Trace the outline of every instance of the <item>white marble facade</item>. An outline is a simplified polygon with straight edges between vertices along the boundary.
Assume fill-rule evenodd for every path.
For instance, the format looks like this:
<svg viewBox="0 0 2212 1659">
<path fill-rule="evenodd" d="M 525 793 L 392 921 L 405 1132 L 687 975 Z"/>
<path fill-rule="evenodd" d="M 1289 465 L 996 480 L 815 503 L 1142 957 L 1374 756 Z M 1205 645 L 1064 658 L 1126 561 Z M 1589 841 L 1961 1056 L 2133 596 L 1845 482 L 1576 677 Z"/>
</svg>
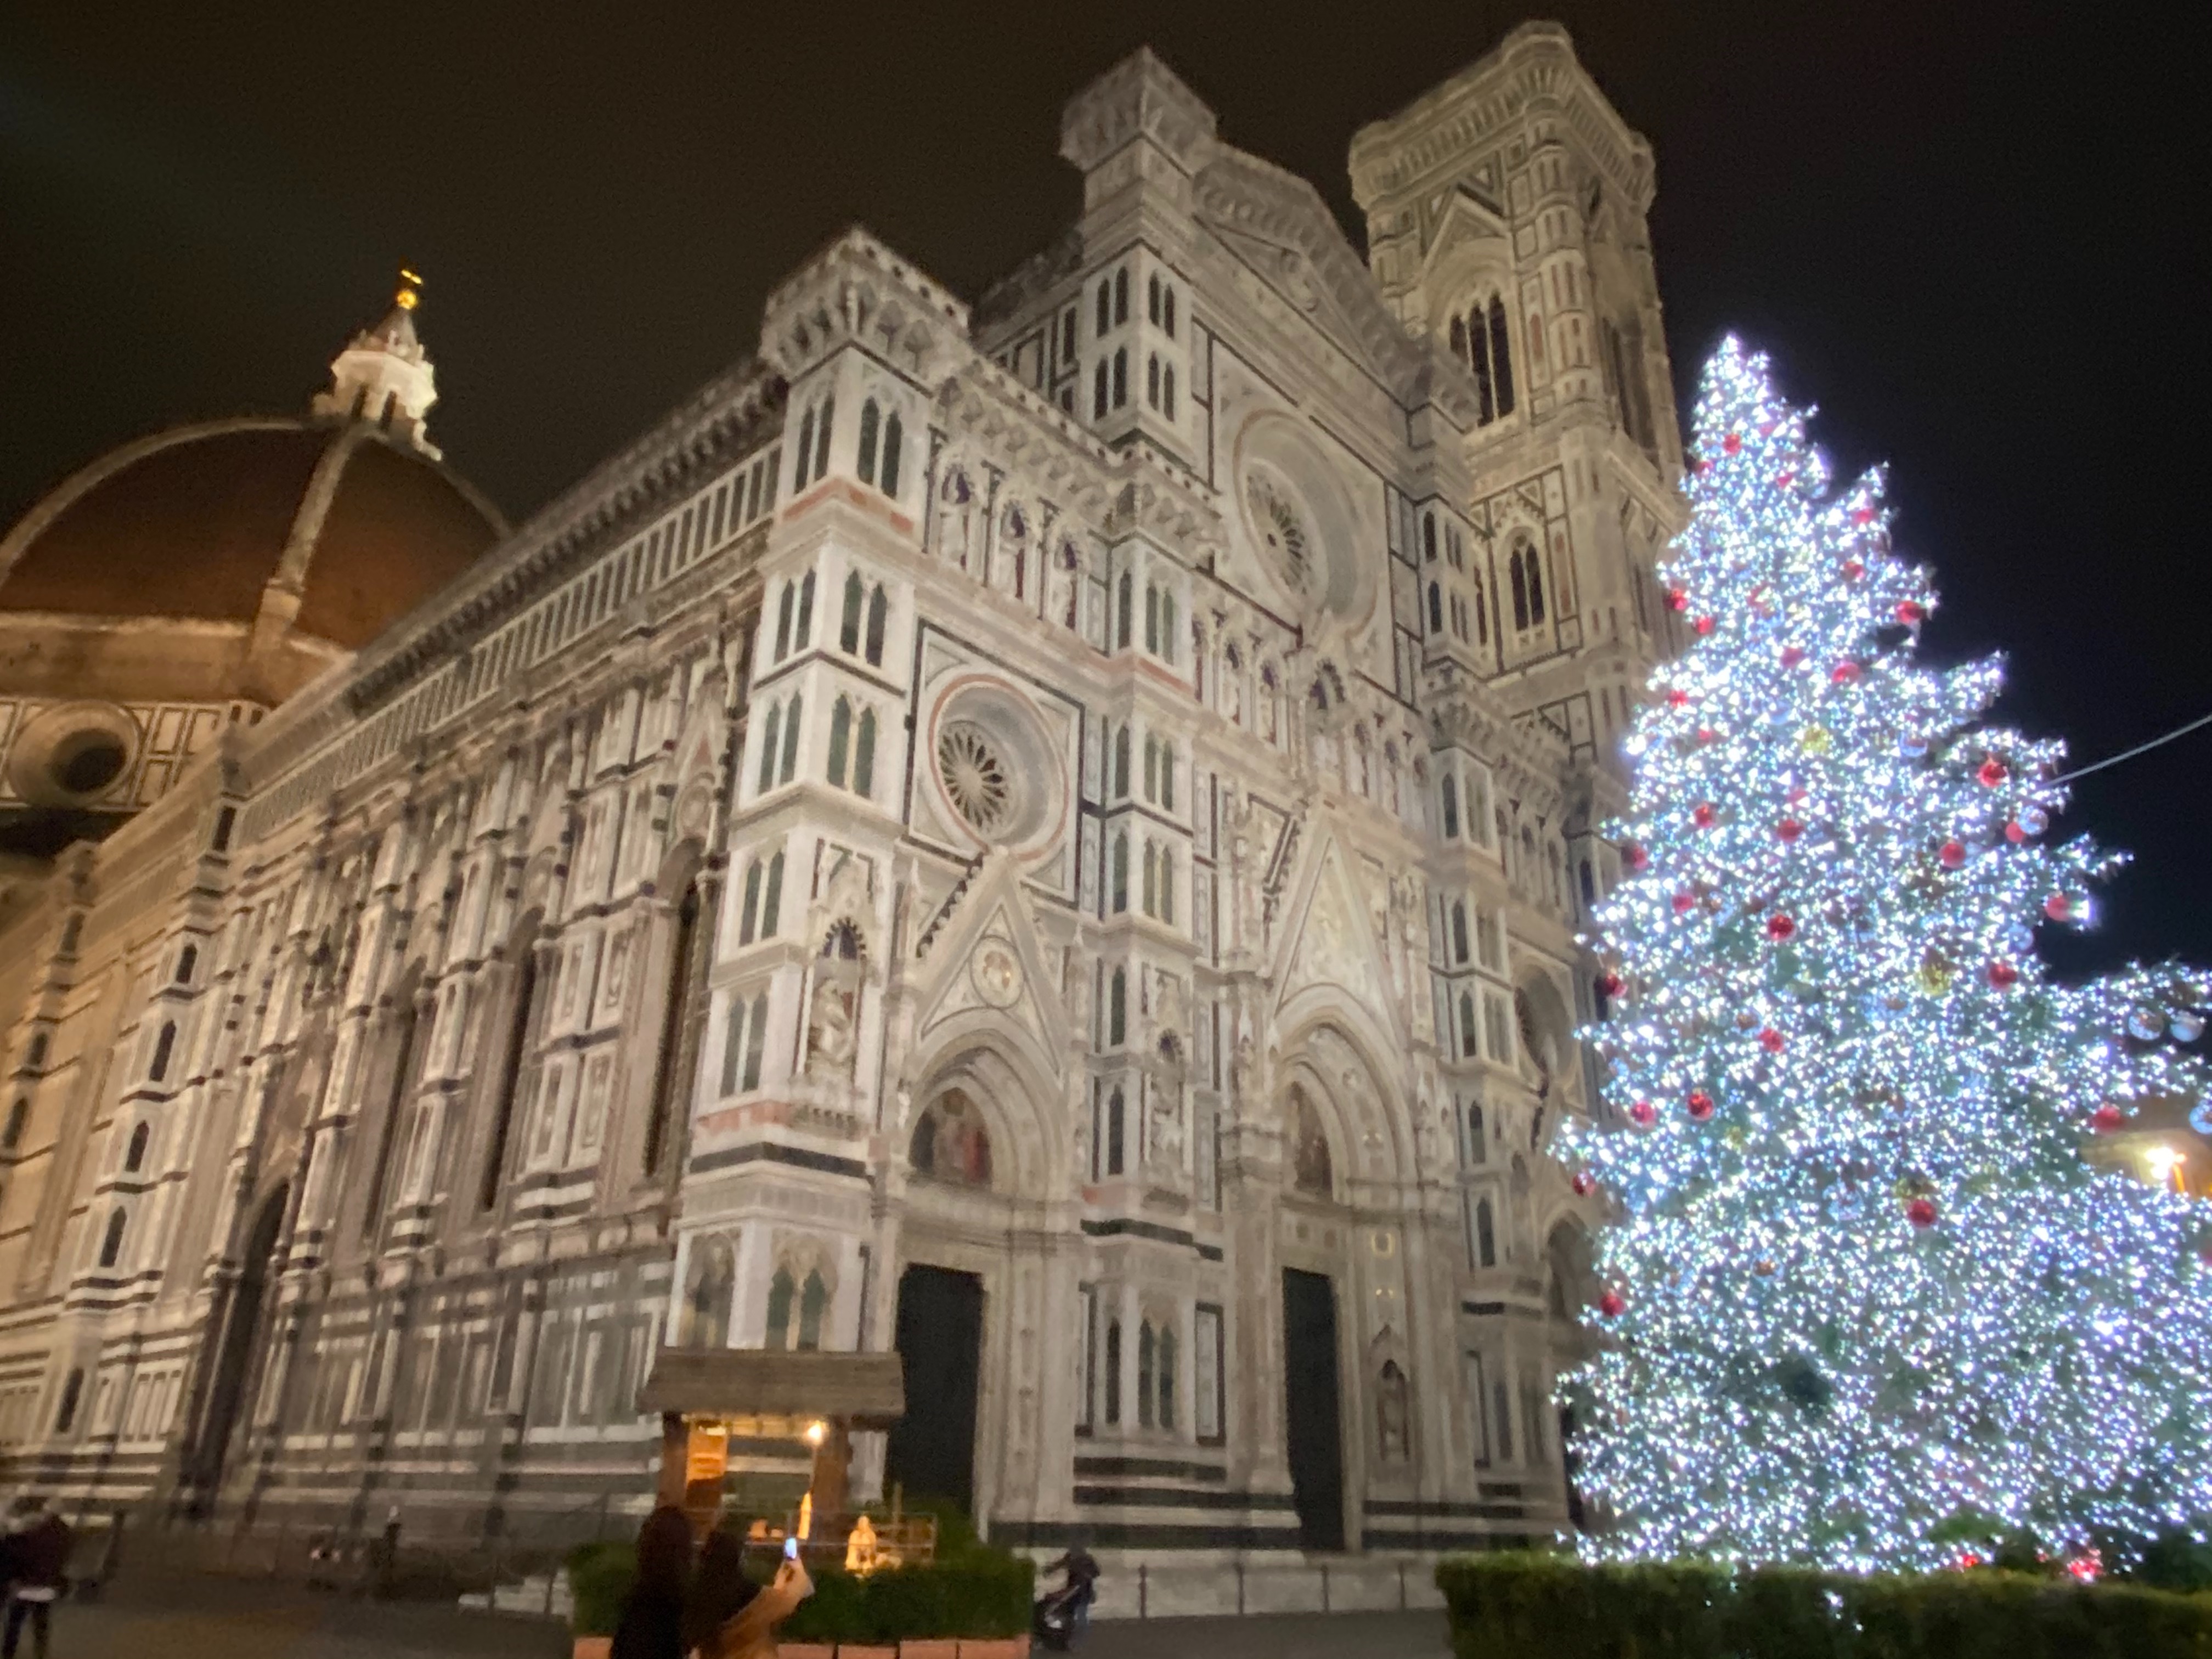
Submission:
<svg viewBox="0 0 2212 1659">
<path fill-rule="evenodd" d="M 1550 26 L 1530 26 L 1352 146 L 1370 253 L 1363 264 L 1310 186 L 1218 137 L 1213 113 L 1148 52 L 1115 67 L 1067 106 L 1060 152 L 1085 179 L 1081 219 L 972 308 L 857 230 L 813 258 L 768 299 L 757 351 L 521 528 L 440 598 L 254 725 L 228 728 L 175 787 L 102 844 L 72 848 L 0 936 L 10 1133 L 0 1207 L 0 1443 L 13 1478 L 80 1498 L 380 1516 L 471 1530 L 555 1517 L 605 1491 L 643 1499 L 657 1432 L 633 1402 L 657 1343 L 890 1346 L 909 1267 L 952 1269 L 981 1297 L 971 1500 L 999 1538 L 1162 1550 L 1431 1549 L 1560 1529 L 1568 1504 L 1550 1377 L 1575 1346 L 1589 1211 L 1547 1151 L 1553 1127 L 1593 1100 L 1574 1029 L 1596 1011 L 1577 921 L 1616 866 L 1592 829 L 1615 795 L 1606 757 L 1671 623 L 1650 581 L 1680 459 L 1645 228 L 1652 161 Z M 790 1470 L 794 1449 L 766 1445 L 739 1465 Z"/>
</svg>

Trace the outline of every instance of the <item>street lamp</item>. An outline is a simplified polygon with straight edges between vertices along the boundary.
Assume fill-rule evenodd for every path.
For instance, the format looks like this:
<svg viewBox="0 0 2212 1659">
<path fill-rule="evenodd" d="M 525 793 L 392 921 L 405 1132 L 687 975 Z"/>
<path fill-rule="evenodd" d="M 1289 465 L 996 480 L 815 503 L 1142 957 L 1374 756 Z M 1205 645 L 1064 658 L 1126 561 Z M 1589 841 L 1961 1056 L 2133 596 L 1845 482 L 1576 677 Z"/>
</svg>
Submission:
<svg viewBox="0 0 2212 1659">
<path fill-rule="evenodd" d="M 2156 1182 L 2162 1186 L 2171 1185 L 2178 1191 L 2185 1191 L 2180 1173 L 2181 1165 L 2186 1161 L 2186 1153 L 2168 1143 L 2155 1143 L 2147 1149 L 2145 1157 Z"/>
</svg>

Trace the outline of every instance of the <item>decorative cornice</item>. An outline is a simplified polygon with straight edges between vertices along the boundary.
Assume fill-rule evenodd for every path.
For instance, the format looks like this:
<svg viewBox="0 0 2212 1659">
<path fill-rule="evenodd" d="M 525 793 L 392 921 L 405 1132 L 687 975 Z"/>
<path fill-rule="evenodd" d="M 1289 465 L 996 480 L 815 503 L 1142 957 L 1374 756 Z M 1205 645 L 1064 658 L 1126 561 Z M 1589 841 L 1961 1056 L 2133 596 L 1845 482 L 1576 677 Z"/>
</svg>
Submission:
<svg viewBox="0 0 2212 1659">
<path fill-rule="evenodd" d="M 934 384 L 950 371 L 967 341 L 970 316 L 965 304 L 857 226 L 848 230 L 773 291 L 764 306 L 761 354 L 793 381 L 842 346 L 851 344 L 870 349 L 924 385 Z"/>
</svg>

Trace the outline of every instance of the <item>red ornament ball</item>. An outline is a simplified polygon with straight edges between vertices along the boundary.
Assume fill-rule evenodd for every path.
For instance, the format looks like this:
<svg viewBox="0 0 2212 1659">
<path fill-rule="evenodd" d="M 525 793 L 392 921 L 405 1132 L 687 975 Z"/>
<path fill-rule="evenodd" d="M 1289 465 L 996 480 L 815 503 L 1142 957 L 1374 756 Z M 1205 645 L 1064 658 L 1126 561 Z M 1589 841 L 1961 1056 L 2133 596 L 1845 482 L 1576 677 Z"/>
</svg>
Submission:
<svg viewBox="0 0 2212 1659">
<path fill-rule="evenodd" d="M 1841 568 L 1844 577 L 1848 580 L 1856 580 L 1864 574 L 1864 567 L 1858 560 L 1847 560 Z"/>
<path fill-rule="evenodd" d="M 2008 989 L 2016 983 L 2019 977 L 2018 970 L 2009 962 L 2000 959 L 1990 963 L 1987 971 L 1987 978 L 1992 988 L 2001 990 Z"/>
<path fill-rule="evenodd" d="M 1709 636 L 1713 633 L 1716 625 L 1715 619 L 1710 616 L 1701 616 L 1693 622 L 1693 631 L 1700 636 Z"/>
<path fill-rule="evenodd" d="M 1680 688 L 1672 688 L 1667 694 L 1667 702 L 1670 708 L 1680 708 L 1686 706 L 1691 700 L 1688 694 Z"/>
<path fill-rule="evenodd" d="M 1698 828 L 1710 828 L 1716 821 L 1717 816 L 1715 809 L 1711 803 L 1700 803 L 1693 809 L 1692 820 Z"/>
<path fill-rule="evenodd" d="M 2005 781 L 2009 773 L 2002 760 L 1995 756 L 1990 756 L 1982 763 L 1976 774 L 1978 781 L 1985 787 L 1996 788 Z"/>
<path fill-rule="evenodd" d="M 1687 1096 L 1686 1107 L 1689 1116 L 1695 1121 L 1702 1122 L 1711 1120 L 1716 1109 L 1712 1097 L 1705 1090 L 1694 1090 Z"/>
<path fill-rule="evenodd" d="M 1724 453 L 1729 455 L 1734 455 L 1741 452 L 1742 442 L 1741 434 L 1731 431 L 1724 436 L 1723 446 Z"/>
<path fill-rule="evenodd" d="M 1926 613 L 1924 608 L 1917 602 L 1908 600 L 1900 603 L 1896 608 L 1895 615 L 1899 623 L 1908 627 L 1916 626 L 1924 619 Z"/>
<path fill-rule="evenodd" d="M 1802 647 L 1794 645 L 1784 647 L 1780 653 L 1780 663 L 1785 668 L 1795 668 L 1803 662 L 1807 654 Z"/>
<path fill-rule="evenodd" d="M 2045 915 L 2054 921 L 2063 921 L 2068 920 L 2071 914 L 2071 902 L 2064 894 L 2054 894 L 2046 899 L 2043 907 Z"/>
<path fill-rule="evenodd" d="M 1853 524 L 1863 526 L 1871 522 L 1875 515 L 1873 508 L 1868 507 L 1861 507 L 1854 510 L 1851 516 Z"/>
<path fill-rule="evenodd" d="M 1683 915 L 1693 908 L 1697 902 L 1695 894 L 1685 890 L 1677 892 L 1673 900 L 1673 907 L 1676 915 Z"/>
<path fill-rule="evenodd" d="M 1649 864 L 1649 855 L 1640 844 L 1633 842 L 1624 843 L 1621 850 L 1624 861 L 1631 871 L 1639 872 L 1646 869 Z"/>
<path fill-rule="evenodd" d="M 1778 476 L 1776 482 L 1778 486 L 1785 488 L 1794 482 L 1795 475 L 1794 471 L 1785 471 Z"/>
<path fill-rule="evenodd" d="M 2004 832 L 2008 840 L 2015 844 L 2024 843 L 2030 838 L 2027 830 L 2016 820 L 2008 822 Z"/>
<path fill-rule="evenodd" d="M 1627 988 L 1626 980 L 1617 972 L 1608 971 L 1601 977 L 1600 983 L 1601 988 L 1608 999 L 1618 999 L 1624 995 Z"/>
<path fill-rule="evenodd" d="M 1915 1228 L 1925 1229 L 1934 1226 L 1938 1218 L 1938 1209 L 1933 1200 L 1924 1197 L 1911 1200 L 1905 1209 L 1906 1218 Z"/>
<path fill-rule="evenodd" d="M 1638 1100 L 1632 1103 L 1629 1110 L 1630 1119 L 1639 1127 L 1650 1127 L 1656 1122 L 1657 1115 L 1656 1107 L 1648 1100 Z"/>
<path fill-rule="evenodd" d="M 2125 1122 L 2125 1115 L 2117 1105 L 2107 1103 L 2100 1107 L 2091 1116 L 2091 1126 L 2094 1132 L 2100 1133 L 2109 1133 L 2119 1130 Z"/>
<path fill-rule="evenodd" d="M 1954 871 L 1963 868 L 1967 858 L 1967 851 L 1963 843 L 1956 840 L 1950 840 L 1943 843 L 1938 853 L 1939 861 L 1945 869 Z"/>
<path fill-rule="evenodd" d="M 1688 607 L 1689 597 L 1686 590 L 1677 587 L 1669 590 L 1667 596 L 1667 602 L 1670 609 L 1679 612 L 1686 612 Z"/>
<path fill-rule="evenodd" d="M 1760 1030 L 1759 1040 L 1761 1046 L 1767 1053 L 1778 1054 L 1783 1052 L 1786 1040 L 1778 1030 L 1770 1026 Z"/>
<path fill-rule="evenodd" d="M 1855 662 L 1847 660 L 1838 664 L 1832 669 L 1831 678 L 1832 683 L 1838 685 L 1846 685 L 1856 682 L 1861 677 L 1862 671 Z"/>
<path fill-rule="evenodd" d="M 1616 1318 L 1624 1311 L 1626 1304 L 1625 1299 L 1617 1291 L 1608 1288 L 1601 1295 L 1597 1305 L 1601 1315 L 1607 1319 Z"/>
<path fill-rule="evenodd" d="M 1796 818 L 1785 817 L 1778 823 L 1776 832 L 1778 838 L 1785 843 L 1795 843 L 1802 836 L 1805 826 Z"/>
<path fill-rule="evenodd" d="M 1571 1182 L 1573 1191 L 1578 1195 L 1586 1196 L 1593 1191 L 1596 1185 L 1596 1179 L 1588 1170 L 1577 1170 L 1573 1176 Z"/>
<path fill-rule="evenodd" d="M 1790 915 L 1778 912 L 1768 918 L 1765 926 L 1766 935 L 1771 940 L 1778 943 L 1786 942 L 1794 936 L 1797 926 Z"/>
</svg>

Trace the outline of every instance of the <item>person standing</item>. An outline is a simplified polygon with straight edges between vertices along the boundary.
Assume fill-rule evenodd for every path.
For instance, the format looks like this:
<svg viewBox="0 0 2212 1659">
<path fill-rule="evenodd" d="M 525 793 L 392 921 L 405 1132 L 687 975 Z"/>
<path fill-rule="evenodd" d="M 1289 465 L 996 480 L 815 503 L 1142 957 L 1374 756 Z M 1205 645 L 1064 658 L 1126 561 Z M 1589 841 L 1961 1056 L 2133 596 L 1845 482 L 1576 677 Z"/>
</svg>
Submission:
<svg viewBox="0 0 2212 1659">
<path fill-rule="evenodd" d="M 636 1548 L 636 1574 L 623 1607 L 611 1646 L 611 1659 L 681 1659 L 684 1650 L 680 1636 L 692 1574 L 690 1525 L 683 1510 L 672 1505 L 660 1505 L 648 1515 L 640 1528 Z"/>
<path fill-rule="evenodd" d="M 772 1659 L 778 1651 L 775 1627 L 814 1590 L 812 1581 L 794 1552 L 786 1553 L 770 1585 L 755 1587 L 744 1573 L 741 1530 L 717 1528 L 702 1548 L 700 1567 L 685 1621 L 684 1638 L 687 1652 L 696 1651 L 700 1659 Z"/>
<path fill-rule="evenodd" d="M 23 1624 L 31 1624 L 37 1659 L 47 1659 L 50 1646 L 52 1609 L 62 1589 L 72 1541 L 70 1529 L 40 1498 L 33 1498 L 25 1522 L 9 1540 L 8 1568 L 11 1581 L 3 1632 L 0 1632 L 0 1659 L 15 1659 Z"/>
</svg>

